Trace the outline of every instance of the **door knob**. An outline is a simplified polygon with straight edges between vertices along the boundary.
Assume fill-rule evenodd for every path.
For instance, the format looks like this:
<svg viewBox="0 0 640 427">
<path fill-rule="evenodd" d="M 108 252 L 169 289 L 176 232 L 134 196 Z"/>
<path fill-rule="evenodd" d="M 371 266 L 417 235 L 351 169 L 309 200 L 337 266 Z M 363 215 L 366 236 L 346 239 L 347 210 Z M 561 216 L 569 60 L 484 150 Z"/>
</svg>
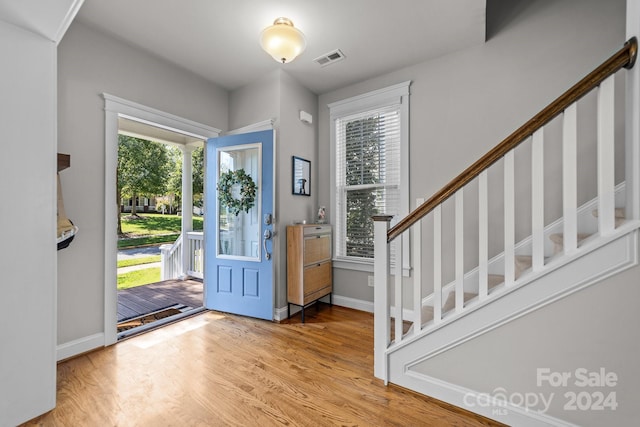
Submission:
<svg viewBox="0 0 640 427">
<path fill-rule="evenodd" d="M 268 251 L 267 246 L 267 240 L 269 240 L 272 238 L 272 234 L 271 230 L 267 229 L 264 231 L 263 238 L 263 247 L 265 254 L 266 261 L 271 259 L 271 255 Z"/>
</svg>

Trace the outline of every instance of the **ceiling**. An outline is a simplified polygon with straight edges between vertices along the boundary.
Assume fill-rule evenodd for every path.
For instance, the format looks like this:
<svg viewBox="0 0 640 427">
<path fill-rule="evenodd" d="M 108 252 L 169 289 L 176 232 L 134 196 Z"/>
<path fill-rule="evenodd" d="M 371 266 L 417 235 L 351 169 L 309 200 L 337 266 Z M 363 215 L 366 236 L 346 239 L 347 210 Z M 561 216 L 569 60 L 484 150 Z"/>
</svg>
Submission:
<svg viewBox="0 0 640 427">
<path fill-rule="evenodd" d="M 128 118 L 118 117 L 118 133 L 138 138 L 145 139 L 170 145 L 186 145 L 201 146 L 204 141 L 191 135 L 187 135 L 174 130 L 170 130 L 163 128 L 158 125 L 153 125 L 139 121 L 127 119 Z"/>
<path fill-rule="evenodd" d="M 83 0 L 0 0 L 0 20 L 4 21 L 41 35 L 50 40 L 57 42 L 60 40 L 81 4 Z"/>
<path fill-rule="evenodd" d="M 169 0 L 85 0 L 76 18 L 80 22 L 183 67 L 229 90 L 233 90 L 255 81 L 265 74 L 281 68 L 315 93 L 320 94 L 406 66 L 440 56 L 448 52 L 483 43 L 485 39 L 486 0 Z M 259 33 L 279 16 L 289 17 L 306 36 L 308 49 L 290 64 L 279 64 L 259 47 Z M 341 49 L 347 59 L 322 68 L 312 60 L 335 49 Z"/>
</svg>

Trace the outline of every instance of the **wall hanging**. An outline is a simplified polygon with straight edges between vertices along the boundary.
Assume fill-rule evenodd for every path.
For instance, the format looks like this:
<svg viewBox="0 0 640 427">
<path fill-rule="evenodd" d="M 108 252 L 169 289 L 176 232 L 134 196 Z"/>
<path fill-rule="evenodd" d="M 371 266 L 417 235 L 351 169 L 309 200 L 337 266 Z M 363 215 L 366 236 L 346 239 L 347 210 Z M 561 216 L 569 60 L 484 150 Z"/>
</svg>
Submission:
<svg viewBox="0 0 640 427">
<path fill-rule="evenodd" d="M 293 155 L 292 160 L 292 193 L 296 195 L 311 196 L 310 168 L 312 162 Z"/>
</svg>

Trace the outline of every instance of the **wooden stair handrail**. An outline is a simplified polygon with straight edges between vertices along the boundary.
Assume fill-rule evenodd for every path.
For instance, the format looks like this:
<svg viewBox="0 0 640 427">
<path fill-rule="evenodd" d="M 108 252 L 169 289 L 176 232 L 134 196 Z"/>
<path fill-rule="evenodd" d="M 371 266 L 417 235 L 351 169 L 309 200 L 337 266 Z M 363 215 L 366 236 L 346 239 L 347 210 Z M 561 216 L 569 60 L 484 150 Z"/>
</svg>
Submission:
<svg viewBox="0 0 640 427">
<path fill-rule="evenodd" d="M 417 222 L 492 165 L 507 153 L 515 148 L 527 138 L 597 86 L 603 81 L 623 67 L 629 69 L 633 67 L 637 56 L 637 40 L 635 36 L 626 42 L 622 48 L 545 108 L 474 163 L 390 229 L 387 233 L 387 242 L 390 242 Z"/>
</svg>

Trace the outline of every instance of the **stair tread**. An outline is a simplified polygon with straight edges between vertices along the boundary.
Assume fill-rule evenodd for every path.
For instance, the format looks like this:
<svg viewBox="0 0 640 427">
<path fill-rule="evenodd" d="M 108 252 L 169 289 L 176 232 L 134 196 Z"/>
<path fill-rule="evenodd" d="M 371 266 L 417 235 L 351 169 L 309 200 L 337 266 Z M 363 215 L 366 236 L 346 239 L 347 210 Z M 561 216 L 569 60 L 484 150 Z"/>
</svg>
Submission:
<svg viewBox="0 0 640 427">
<path fill-rule="evenodd" d="M 549 236 L 550 240 L 555 243 L 562 244 L 563 244 L 564 238 L 564 234 L 562 233 L 554 233 Z M 578 243 L 582 241 L 591 236 L 593 234 L 579 233 L 578 232 L 577 237 Z"/>
<path fill-rule="evenodd" d="M 516 255 L 515 258 L 515 279 L 517 279 L 521 276 L 523 272 L 531 268 L 532 266 L 532 256 L 528 255 Z"/>
<path fill-rule="evenodd" d="M 488 274 L 488 289 L 491 289 L 503 283 L 504 283 L 504 275 Z M 433 306 L 429 305 L 423 305 L 422 310 L 422 323 L 430 321 L 434 319 L 434 311 Z M 455 308 L 455 292 L 451 292 L 443 306 L 442 313 L 445 313 Z M 464 301 L 466 302 L 478 296 L 478 294 L 471 292 L 464 292 Z"/>
<path fill-rule="evenodd" d="M 423 323 L 430 321 L 434 319 L 434 308 L 431 306 L 424 306 L 423 304 L 422 311 L 422 319 L 421 319 Z"/>
<path fill-rule="evenodd" d="M 625 217 L 625 208 L 615 208 L 615 218 L 620 219 L 624 219 Z M 592 211 L 592 215 L 597 218 L 599 213 L 597 208 Z"/>
<path fill-rule="evenodd" d="M 489 274 L 488 277 L 488 288 L 491 289 L 498 285 L 502 283 L 504 283 L 505 279 L 504 275 Z"/>
<path fill-rule="evenodd" d="M 555 256 L 556 255 L 562 253 L 564 250 L 564 233 L 554 233 L 549 236 L 550 240 L 553 242 L 554 246 L 553 252 Z M 579 244 L 593 234 L 581 233 L 577 233 L 577 243 Z"/>
<path fill-rule="evenodd" d="M 625 222 L 626 218 L 625 213 L 625 209 L 623 208 L 617 208 L 616 207 L 614 217 L 615 215 L 615 227 L 617 228 Z M 592 213 L 594 217 L 598 218 L 598 209 L 593 209 Z"/>
</svg>

